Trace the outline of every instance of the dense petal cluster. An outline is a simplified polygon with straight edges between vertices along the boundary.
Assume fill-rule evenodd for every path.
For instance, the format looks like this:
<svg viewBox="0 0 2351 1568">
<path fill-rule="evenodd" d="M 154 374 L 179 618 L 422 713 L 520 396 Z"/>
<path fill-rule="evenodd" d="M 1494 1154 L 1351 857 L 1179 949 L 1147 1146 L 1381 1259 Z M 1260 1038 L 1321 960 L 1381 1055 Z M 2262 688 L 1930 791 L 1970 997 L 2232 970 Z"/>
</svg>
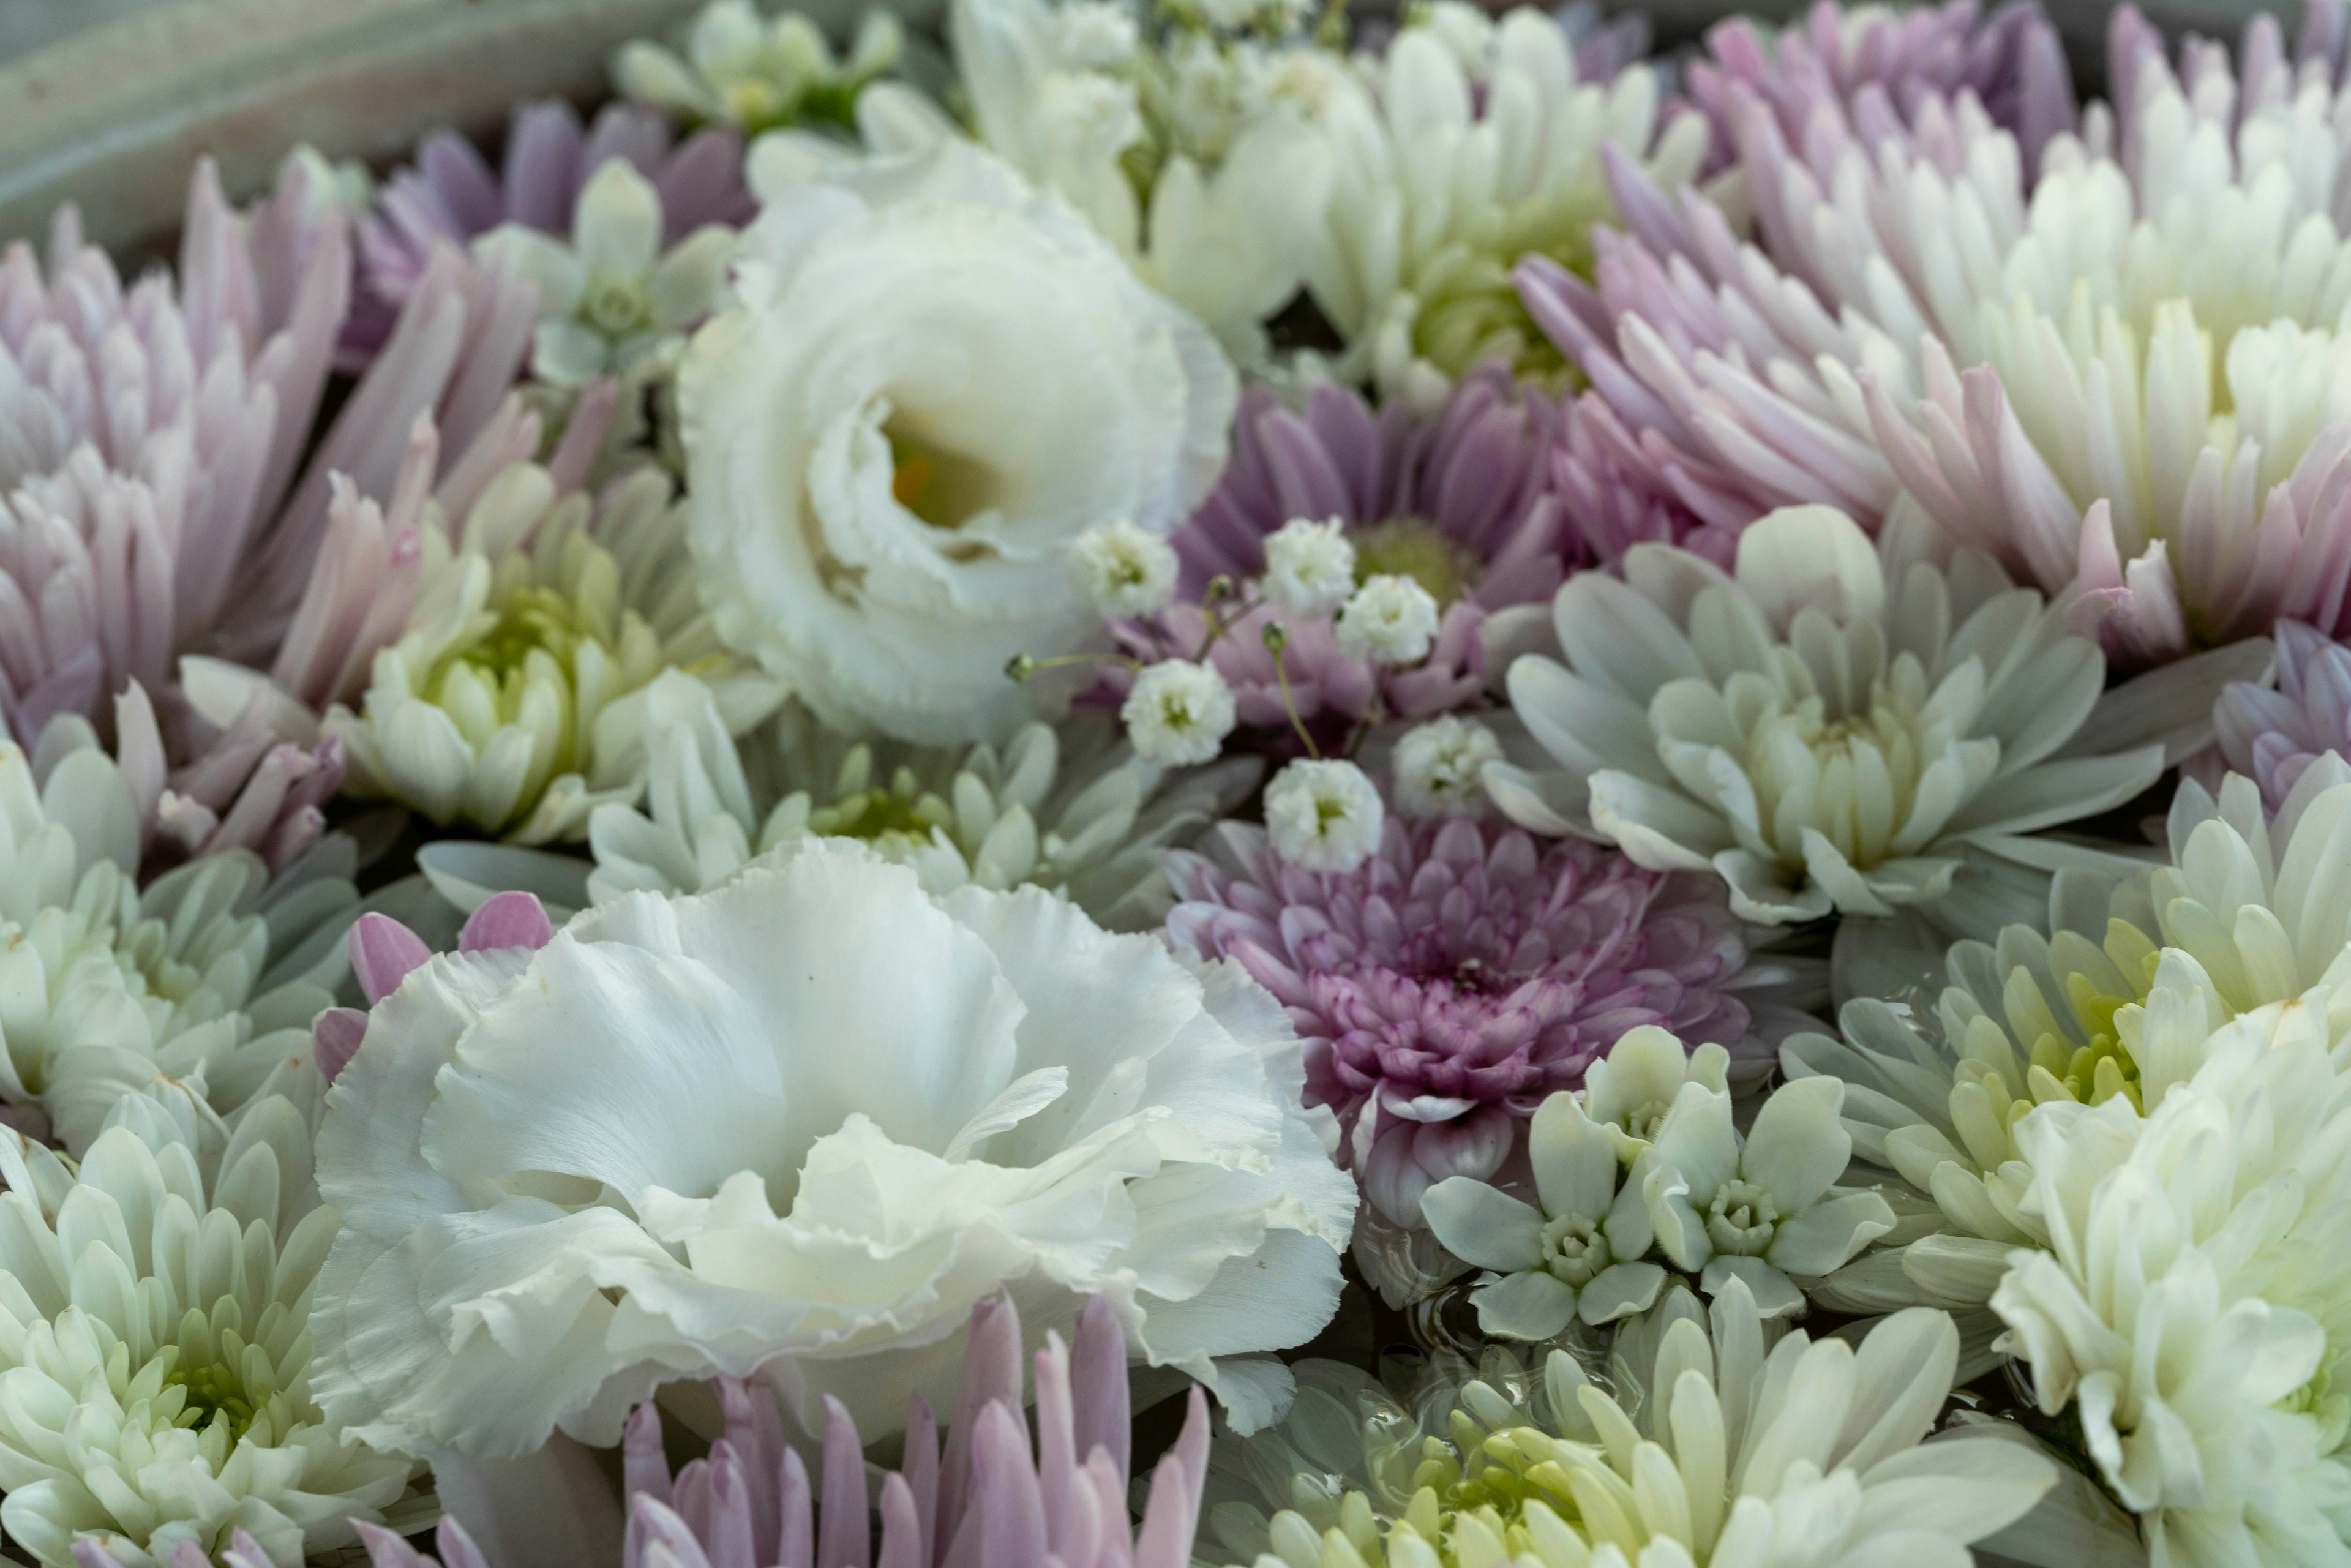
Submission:
<svg viewBox="0 0 2351 1568">
<path fill-rule="evenodd" d="M 1771 1038 L 1796 1023 L 1806 968 L 1754 957 L 1759 934 L 1698 878 L 1646 872 L 1618 853 L 1572 839 L 1546 844 L 1507 824 L 1462 818 L 1411 823 L 1391 819 L 1381 831 L 1378 852 L 1343 874 L 1283 862 L 1266 831 L 1232 823 L 1216 829 L 1201 852 L 1172 855 L 1169 872 L 1180 901 L 1167 917 L 1170 936 L 1202 956 L 1232 957 L 1282 1003 L 1305 1046 L 1307 1100 L 1338 1117 L 1343 1158 L 1358 1175 L 1371 1207 L 1387 1225 L 1419 1229 L 1422 1194 L 1447 1176 L 1493 1176 L 1524 1142 L 1526 1121 L 1552 1092 L 1579 1085 L 1587 1068 L 1630 1029 L 1656 1024 L 1695 1045 L 1710 1040 L 1732 1049 L 1745 1080 L 1768 1070 Z"/>
<path fill-rule="evenodd" d="M 386 177 L 297 148 L 255 193 L 197 163 L 172 263 L 135 276 L 66 212 L 0 267 L 0 1535 L 41 1568 L 2351 1568 L 2351 10 L 2314 0 L 2296 34 L 2259 14 L 2233 50 L 2113 8 L 2101 74 L 2034 0 L 1811 7 L 1655 57 L 1643 16 L 1445 0 L 972 0 L 810 15 L 764 0 L 699 0 L 664 37 L 605 37 L 617 103 L 450 104 L 504 143 L 432 134 Z M 247 169 L 253 125 L 197 114 Z M 1176 1437 L 1147 1489 L 1128 1456 Z M 487 12 L 434 37 L 510 36 Z"/>
<path fill-rule="evenodd" d="M 1110 1293 L 1140 1353 L 1218 1387 L 1236 1425 L 1262 1421 L 1270 1406 L 1264 1365 L 1217 1359 L 1301 1341 L 1328 1317 L 1355 1197 L 1297 1107 L 1298 1051 L 1271 1001 L 1228 966 L 1187 970 L 1148 937 L 1112 936 L 1040 889 L 925 895 L 913 873 L 851 845 L 821 841 L 786 848 L 708 894 L 673 899 L 634 893 L 582 916 L 534 954 L 438 955 L 371 1010 L 365 1040 L 337 1082 L 322 1138 L 322 1186 L 345 1218 L 320 1286 L 320 1397 L 364 1435 L 403 1448 L 507 1456 L 535 1449 L 556 1429 L 610 1443 L 630 1406 L 680 1373 L 793 1369 L 780 1395 L 799 1419 L 837 1395 L 866 1430 L 891 1430 L 906 1392 L 948 1388 L 973 1303 L 1006 1286 L 1040 1330 L 1074 1316 L 1071 1291 Z M 533 1302 L 528 1331 L 504 1342 L 465 1332 L 465 1322 L 497 1299 Z M 1182 1217 L 1202 1202 L 1218 1221 L 1200 1234 Z M 489 1197 L 517 1182 L 537 1194 L 517 1203 Z"/>
</svg>

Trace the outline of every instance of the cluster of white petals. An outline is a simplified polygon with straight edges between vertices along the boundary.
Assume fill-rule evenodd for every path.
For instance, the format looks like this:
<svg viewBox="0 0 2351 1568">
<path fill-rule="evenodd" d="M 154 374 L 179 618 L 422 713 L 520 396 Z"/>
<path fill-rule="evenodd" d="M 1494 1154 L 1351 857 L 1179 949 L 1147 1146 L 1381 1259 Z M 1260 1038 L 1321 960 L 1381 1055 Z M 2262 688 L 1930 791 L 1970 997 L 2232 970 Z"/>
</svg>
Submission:
<svg viewBox="0 0 2351 1568">
<path fill-rule="evenodd" d="M 358 1445 L 321 1415 L 311 1390 L 313 1290 L 339 1219 L 318 1200 L 308 1114 L 283 1096 L 256 1101 L 226 1124 L 174 1085 L 118 1098 L 77 1167 L 14 1134 L 0 1134 L 0 1531 L 47 1568 L 69 1568 L 80 1541 L 99 1546 L 129 1568 L 162 1568 L 186 1548 L 226 1551 L 234 1535 L 248 1537 L 274 1562 L 358 1543 L 358 1526 L 392 1521 L 414 1529 L 431 1516 L 412 1493 L 413 1461 Z"/>
<path fill-rule="evenodd" d="M 1288 1396 L 1280 1364 L 1245 1357 L 1310 1338 L 1332 1314 L 1356 1195 L 1300 1108 L 1300 1049 L 1278 1006 L 1229 963 L 1187 967 L 1152 937 L 1106 935 L 1072 904 L 1036 889 L 925 895 L 913 873 L 836 840 L 787 846 L 711 893 L 676 899 L 634 893 L 580 916 L 541 949 L 435 956 L 373 1009 L 358 1052 L 336 1082 L 320 1137 L 320 1186 L 344 1218 L 316 1295 L 319 1400 L 363 1438 L 409 1451 L 528 1454 L 558 1430 L 609 1445 L 632 1406 L 678 1375 L 769 1372 L 789 1416 L 812 1430 L 819 1396 L 838 1396 L 867 1434 L 893 1430 L 913 1391 L 944 1400 L 974 1303 L 1008 1290 L 1031 1333 L 1071 1325 L 1088 1294 L 1109 1296 L 1138 1355 L 1189 1372 L 1217 1392 L 1237 1428 L 1262 1423 Z M 512 1332 L 475 1332 L 486 1312 Z"/>
<path fill-rule="evenodd" d="M 2152 733 L 2164 720 L 2155 702 L 2132 705 L 2129 688 L 2102 696 L 2106 668 L 2095 644 L 2066 632 L 2062 610 L 2010 583 L 1985 558 L 1961 551 L 1946 566 L 1901 558 L 1897 530 L 1876 548 L 1843 513 L 1801 507 L 1767 516 L 1740 536 L 1734 572 L 1668 546 L 1637 545 L 1624 558 L 1624 578 L 1582 573 L 1559 590 L 1552 622 L 1564 663 L 1531 654 L 1512 665 L 1508 681 L 1516 711 L 1561 770 L 1538 773 L 1504 762 L 1488 768 L 1486 785 L 1506 814 L 1537 831 L 1598 835 L 1652 870 L 1714 872 L 1727 883 L 1734 910 L 1750 920 L 1779 925 L 1827 915 L 1879 916 L 1942 897 L 1977 856 L 2043 867 L 2113 858 L 2035 833 L 2126 802 L 2158 779 L 2165 760 L 2159 744 L 2069 756 L 2065 747 L 2087 724 L 2110 738 L 2137 718 Z"/>
</svg>

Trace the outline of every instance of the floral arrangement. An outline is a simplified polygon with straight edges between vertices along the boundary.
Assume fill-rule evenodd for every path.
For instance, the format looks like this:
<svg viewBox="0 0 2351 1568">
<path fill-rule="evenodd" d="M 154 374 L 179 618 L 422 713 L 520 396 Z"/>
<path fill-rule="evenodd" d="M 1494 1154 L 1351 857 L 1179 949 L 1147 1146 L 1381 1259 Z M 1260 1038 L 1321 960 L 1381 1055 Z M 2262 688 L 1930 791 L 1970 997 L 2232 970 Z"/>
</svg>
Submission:
<svg viewBox="0 0 2351 1568">
<path fill-rule="evenodd" d="M 1654 57 L 1639 18 L 1420 2 L 1394 14 L 1266 0 L 950 0 L 936 37 L 876 10 L 848 37 L 743 0 L 711 0 L 684 32 L 622 48 L 606 106 L 517 105 L 500 143 L 439 132 L 389 171 L 292 150 L 262 192 L 193 169 L 176 262 L 129 277 L 67 210 L 0 262 L 0 1532 L 43 1568 L 1903 1568 L 2351 1565 L 2351 19 L 2316 0 L 2294 40 L 2260 16 L 2233 49 L 2113 14 L 2101 100 L 2079 101 L 2055 30 L 2031 4 L 1813 11 Z"/>
</svg>

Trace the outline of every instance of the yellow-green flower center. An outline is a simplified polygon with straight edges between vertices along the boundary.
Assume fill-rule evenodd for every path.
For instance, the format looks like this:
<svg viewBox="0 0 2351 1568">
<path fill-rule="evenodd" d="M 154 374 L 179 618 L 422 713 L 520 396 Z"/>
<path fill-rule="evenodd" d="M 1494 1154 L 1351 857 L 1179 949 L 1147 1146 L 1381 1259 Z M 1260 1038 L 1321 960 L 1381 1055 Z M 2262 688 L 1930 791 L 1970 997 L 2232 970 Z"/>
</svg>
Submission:
<svg viewBox="0 0 2351 1568">
<path fill-rule="evenodd" d="M 911 848 L 930 844 L 934 829 L 952 830 L 956 820 L 952 807 L 937 794 L 922 789 L 912 769 L 901 767 L 887 785 L 849 789 L 827 805 L 810 810 L 807 831 L 813 835 L 853 838 L 888 847 Z"/>
<path fill-rule="evenodd" d="M 1708 1233 L 1717 1252 L 1738 1256 L 1761 1256 L 1769 1249 L 1781 1216 L 1771 1192 L 1753 1183 L 1735 1177 L 1719 1187 L 1706 1210 Z"/>
<path fill-rule="evenodd" d="M 1376 575 L 1402 576 L 1416 581 L 1444 609 L 1461 598 L 1481 575 L 1484 564 L 1474 551 L 1452 539 L 1432 523 L 1415 517 L 1396 517 L 1353 533 L 1349 540 L 1355 551 L 1356 580 L 1361 583 Z"/>
<path fill-rule="evenodd" d="M 622 338 L 648 329 L 652 322 L 652 297 L 647 280 L 640 276 L 600 274 L 590 277 L 577 312 L 585 323 L 608 338 Z"/>
<path fill-rule="evenodd" d="M 226 1434 L 232 1445 L 246 1434 L 257 1412 L 238 1372 L 225 1364 L 215 1363 L 201 1366 L 176 1368 L 165 1380 L 168 1385 L 175 1385 L 185 1390 L 186 1401 L 175 1424 L 183 1427 L 201 1430 L 219 1423 L 226 1423 Z"/>
</svg>

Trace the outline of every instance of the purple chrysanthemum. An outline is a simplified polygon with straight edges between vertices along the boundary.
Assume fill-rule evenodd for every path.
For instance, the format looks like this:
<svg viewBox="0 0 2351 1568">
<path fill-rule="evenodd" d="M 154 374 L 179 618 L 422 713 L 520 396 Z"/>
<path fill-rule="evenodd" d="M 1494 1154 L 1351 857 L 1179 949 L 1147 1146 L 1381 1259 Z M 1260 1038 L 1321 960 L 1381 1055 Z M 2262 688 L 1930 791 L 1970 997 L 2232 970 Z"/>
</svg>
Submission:
<svg viewBox="0 0 2351 1568">
<path fill-rule="evenodd" d="M 512 117 L 502 166 L 495 171 L 467 139 L 445 130 L 424 140 L 413 164 L 389 178 L 359 233 L 360 286 L 340 353 L 346 369 L 363 367 L 386 342 L 394 316 L 420 282 L 436 244 L 465 246 L 507 222 L 553 234 L 569 234 L 580 191 L 610 158 L 624 158 L 653 183 L 661 198 L 665 246 L 707 223 L 741 225 L 756 209 L 742 180 L 743 146 L 739 133 L 725 126 L 704 130 L 677 143 L 668 116 L 640 105 L 610 104 L 585 128 L 570 105 L 556 101 L 518 105 Z"/>
<path fill-rule="evenodd" d="M 2351 650 L 2302 622 L 2284 620 L 2276 623 L 2278 688 L 2248 683 L 2231 684 L 2214 705 L 2214 726 L 2220 751 L 2229 768 L 2257 780 L 2267 810 L 2276 811 L 2306 768 L 2330 752 L 2351 759 Z"/>
<path fill-rule="evenodd" d="M 1419 415 L 1394 402 L 1376 413 L 1353 391 L 1334 385 L 1318 388 L 1296 413 L 1262 388 L 1246 393 L 1235 421 L 1231 459 L 1218 485 L 1172 539 L 1181 565 L 1179 593 L 1193 600 L 1219 573 L 1241 581 L 1265 570 L 1264 540 L 1293 518 L 1342 520 L 1355 549 L 1361 573 L 1392 571 L 1416 578 L 1444 606 L 1463 601 L 1484 610 L 1550 599 L 1565 573 L 1562 508 L 1548 488 L 1547 455 L 1559 423 L 1557 406 L 1539 393 L 1518 390 L 1498 366 L 1471 372 L 1434 415 Z"/>
<path fill-rule="evenodd" d="M 1421 1193 L 1447 1176 L 1494 1176 L 1522 1141 L 1522 1125 L 1546 1095 L 1577 1085 L 1591 1061 L 1635 1025 L 1661 1025 L 1690 1046 L 1713 1040 L 1732 1051 L 1735 1074 L 1766 1072 L 1780 1009 L 1759 988 L 1794 977 L 1791 967 L 1750 968 L 1753 935 L 1704 878 L 1642 870 L 1615 851 L 1574 839 L 1541 841 L 1499 821 L 1405 821 L 1391 817 L 1379 852 L 1353 873 L 1315 874 L 1276 860 L 1263 829 L 1228 822 L 1197 852 L 1171 855 L 1168 873 L 1180 899 L 1166 923 L 1171 939 L 1205 956 L 1233 957 L 1283 1003 L 1305 1044 L 1308 1104 L 1327 1106 L 1340 1121 L 1343 1162 L 1354 1168 L 1371 1202 L 1393 1226 L 1418 1228 Z"/>
<path fill-rule="evenodd" d="M 1409 664 L 1381 668 L 1341 652 L 1331 615 L 1304 616 L 1267 608 L 1251 590 L 1218 608 L 1228 625 L 1207 655 L 1233 691 L 1240 721 L 1263 729 L 1286 729 L 1291 710 L 1311 727 L 1325 716 L 1353 723 L 1372 713 L 1426 717 L 1476 701 L 1484 689 L 1485 664 L 1479 629 L 1487 612 L 1510 605 L 1546 601 L 1584 551 L 1567 531 L 1562 503 L 1552 491 L 1551 455 L 1560 423 L 1558 405 L 1538 392 L 1517 388 L 1498 366 L 1468 374 L 1439 410 L 1423 416 L 1394 402 L 1377 413 L 1353 390 L 1322 386 L 1295 413 L 1261 388 L 1245 394 L 1236 419 L 1231 459 L 1217 486 L 1172 539 L 1180 564 L 1179 601 L 1152 623 L 1130 622 L 1116 629 L 1124 650 L 1145 662 L 1193 655 L 1208 642 L 1208 618 L 1198 601 L 1212 579 L 1246 586 L 1267 570 L 1265 540 L 1292 520 L 1339 521 L 1353 549 L 1358 580 L 1384 572 L 1410 579 L 1429 591 L 1443 613 L 1430 653 Z M 1287 635 L 1280 660 L 1290 690 L 1286 699 L 1263 633 L 1276 621 Z"/>
</svg>

